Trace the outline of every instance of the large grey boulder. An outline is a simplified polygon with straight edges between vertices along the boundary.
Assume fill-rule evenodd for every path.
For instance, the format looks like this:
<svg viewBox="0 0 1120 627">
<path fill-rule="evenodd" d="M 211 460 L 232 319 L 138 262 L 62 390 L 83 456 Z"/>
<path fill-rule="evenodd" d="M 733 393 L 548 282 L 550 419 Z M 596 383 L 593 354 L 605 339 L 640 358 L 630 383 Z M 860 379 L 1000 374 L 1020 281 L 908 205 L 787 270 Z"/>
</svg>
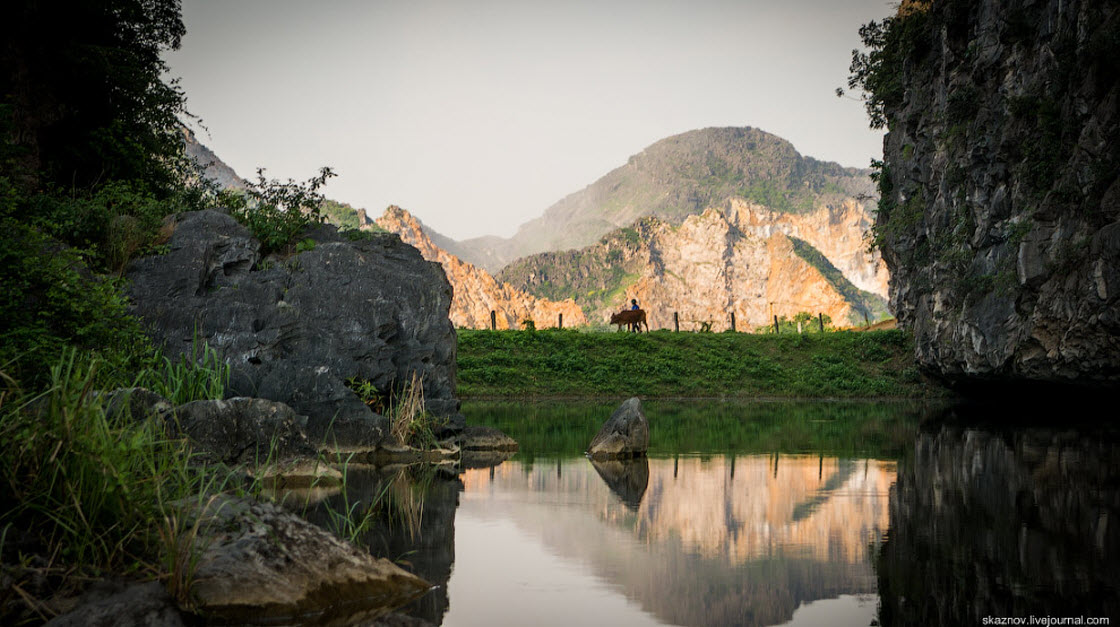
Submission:
<svg viewBox="0 0 1120 627">
<path fill-rule="evenodd" d="M 425 261 L 418 251 L 391 234 L 379 234 L 359 242 L 344 241 L 331 226 L 312 229 L 307 235 L 317 242 L 314 248 L 286 259 L 260 259 L 259 244 L 235 219 L 216 210 L 180 214 L 175 220 L 168 253 L 136 260 L 127 271 L 133 310 L 148 325 L 154 338 L 172 355 L 190 352 L 196 338 L 207 343 L 232 365 L 229 395 L 258 397 L 286 403 L 308 418 L 307 431 L 314 444 L 325 440 L 344 446 L 368 447 L 382 441 L 386 420 L 371 411 L 345 383 L 350 377 L 369 382 L 385 395 L 397 394 L 414 372 L 422 375 L 427 409 L 435 416 L 448 417 L 453 428 L 463 425 L 455 393 L 456 335 L 449 319 L 451 288 L 439 264 Z"/>
<path fill-rule="evenodd" d="M 431 585 L 383 558 L 376 558 L 276 505 L 218 496 L 215 500 L 183 510 L 190 529 L 202 517 L 194 547 L 201 550 L 190 593 L 197 602 L 196 610 L 208 618 L 222 623 L 289 624 L 285 621 L 316 619 L 317 624 L 350 624 L 379 617 L 425 593 Z"/>
<path fill-rule="evenodd" d="M 648 422 L 642 411 L 640 400 L 635 396 L 622 403 L 605 423 L 589 445 L 588 454 L 594 459 L 610 459 L 634 457 L 646 454 L 649 444 L 649 429 Z"/>
</svg>

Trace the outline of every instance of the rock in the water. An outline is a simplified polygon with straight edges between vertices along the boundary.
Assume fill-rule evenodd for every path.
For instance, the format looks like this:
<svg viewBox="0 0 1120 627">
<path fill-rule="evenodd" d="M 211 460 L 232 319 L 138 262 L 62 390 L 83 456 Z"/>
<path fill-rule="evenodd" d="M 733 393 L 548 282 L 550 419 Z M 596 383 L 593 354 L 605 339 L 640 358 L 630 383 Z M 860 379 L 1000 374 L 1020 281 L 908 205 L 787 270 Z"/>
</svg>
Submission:
<svg viewBox="0 0 1120 627">
<path fill-rule="evenodd" d="M 460 448 L 465 451 L 514 451 L 518 450 L 518 444 L 515 440 L 496 428 L 475 425 L 465 427 L 460 437 Z"/>
<path fill-rule="evenodd" d="M 214 461 L 230 464 L 261 464 L 297 458 L 314 458 L 318 451 L 310 445 L 303 430 L 308 418 L 299 415 L 290 407 L 283 403 L 257 398 L 238 397 L 225 400 L 195 401 L 175 408 L 171 421 L 174 429 L 188 436 L 195 451 Z"/>
<path fill-rule="evenodd" d="M 640 399 L 632 397 L 620 405 L 592 440 L 588 448 L 588 454 L 594 459 L 607 459 L 632 457 L 646 454 L 649 444 L 649 429 L 648 422 L 642 411 Z"/>
<path fill-rule="evenodd" d="M 288 620 L 313 618 L 322 623 L 345 619 L 350 623 L 377 618 L 425 593 L 431 585 L 384 559 L 378 559 L 271 503 L 257 503 L 220 496 L 205 506 L 196 546 L 203 547 L 191 591 L 199 612 L 222 622 L 264 624 L 274 624 Z M 189 516 L 198 516 L 198 508 L 183 512 Z"/>
<path fill-rule="evenodd" d="M 316 247 L 286 259 L 260 261 L 259 244 L 235 219 L 216 210 L 181 214 L 176 221 L 167 254 L 139 259 L 128 268 L 129 294 L 135 312 L 148 324 L 155 339 L 171 354 L 190 352 L 196 335 L 231 363 L 230 395 L 259 397 L 284 402 L 310 419 L 306 430 L 315 445 L 325 439 L 343 446 L 371 447 L 384 439 L 384 424 L 347 385 L 349 378 L 367 383 L 384 395 L 396 394 L 415 372 L 422 376 L 427 410 L 436 416 L 449 418 L 453 429 L 463 424 L 454 393 L 456 336 L 448 316 L 452 291 L 441 268 L 390 234 L 377 234 L 358 242 L 343 241 L 332 227 L 323 226 L 308 232 Z"/>
<path fill-rule="evenodd" d="M 102 582 L 93 586 L 85 595 L 74 610 L 56 617 L 46 624 L 51 627 L 176 627 L 184 624 L 176 603 L 159 582 L 125 585 Z"/>
</svg>

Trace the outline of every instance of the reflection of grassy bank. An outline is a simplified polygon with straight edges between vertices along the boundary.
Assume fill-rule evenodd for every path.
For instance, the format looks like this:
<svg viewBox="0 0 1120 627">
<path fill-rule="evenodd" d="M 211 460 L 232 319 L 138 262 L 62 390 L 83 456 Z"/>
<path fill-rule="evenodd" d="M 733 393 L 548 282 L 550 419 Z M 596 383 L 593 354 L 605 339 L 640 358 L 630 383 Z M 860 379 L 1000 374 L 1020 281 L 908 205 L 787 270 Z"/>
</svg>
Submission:
<svg viewBox="0 0 1120 627">
<path fill-rule="evenodd" d="M 889 397 L 922 397 L 941 393 L 922 379 L 915 366 L 911 341 L 902 331 L 857 332 L 773 336 L 739 333 L 677 333 L 662 331 L 646 334 L 612 333 L 582 333 L 568 330 L 528 331 L 459 331 L 459 394 L 463 397 L 614 397 L 633 394 L 648 397 Z"/>
<path fill-rule="evenodd" d="M 892 459 L 902 457 L 910 447 L 924 411 L 921 405 L 897 402 L 812 402 L 804 401 L 738 402 L 653 400 L 644 404 L 651 434 L 650 454 L 655 456 L 685 453 L 819 453 L 834 456 L 852 456 Z M 519 441 L 519 458 L 581 455 L 602 424 L 615 408 L 616 403 L 521 403 L 497 401 L 477 401 L 464 403 L 463 410 L 469 423 L 495 426 Z"/>
</svg>

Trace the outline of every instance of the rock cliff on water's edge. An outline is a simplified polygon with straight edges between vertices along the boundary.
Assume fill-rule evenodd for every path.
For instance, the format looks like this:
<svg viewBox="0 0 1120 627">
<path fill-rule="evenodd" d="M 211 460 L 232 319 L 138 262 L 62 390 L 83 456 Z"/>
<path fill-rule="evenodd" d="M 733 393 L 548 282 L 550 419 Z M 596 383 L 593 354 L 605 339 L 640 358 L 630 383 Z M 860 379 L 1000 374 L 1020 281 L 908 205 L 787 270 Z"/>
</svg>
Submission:
<svg viewBox="0 0 1120 627">
<path fill-rule="evenodd" d="M 1030 0 L 904 2 L 870 58 L 870 80 L 865 82 L 887 125 L 875 235 L 891 272 L 890 301 L 901 325 L 914 331 L 918 361 L 927 369 L 959 384 L 1045 382 L 1115 386 L 1120 384 L 1120 38 L 1120 4 L 1101 0 Z"/>
</svg>

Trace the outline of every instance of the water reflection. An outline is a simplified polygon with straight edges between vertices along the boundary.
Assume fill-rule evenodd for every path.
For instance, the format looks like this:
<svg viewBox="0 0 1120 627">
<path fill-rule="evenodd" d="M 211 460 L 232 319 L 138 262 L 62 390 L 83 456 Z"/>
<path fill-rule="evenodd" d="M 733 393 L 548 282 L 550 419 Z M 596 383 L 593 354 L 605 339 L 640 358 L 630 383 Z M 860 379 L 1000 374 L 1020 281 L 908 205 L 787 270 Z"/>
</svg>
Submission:
<svg viewBox="0 0 1120 627">
<path fill-rule="evenodd" d="M 1115 430 L 1098 427 L 1035 427 L 1011 429 L 977 425 L 977 416 L 969 409 L 952 410 L 944 420 L 926 426 L 916 437 L 913 456 L 903 461 L 891 497 L 889 540 L 885 542 L 878 568 L 882 625 L 947 624 L 982 624 L 984 617 L 1120 617 L 1120 591 L 1115 574 L 1120 562 L 1120 445 Z"/>
<path fill-rule="evenodd" d="M 582 458 L 527 465 L 514 459 L 493 470 L 470 470 L 461 476 L 464 487 L 457 522 L 461 547 L 465 527 L 514 525 L 520 542 L 511 551 L 510 532 L 472 537 L 470 543 L 484 545 L 489 570 L 497 563 L 517 571 L 533 544 L 533 553 L 554 556 L 540 569 L 568 569 L 623 598 L 611 616 L 599 616 L 598 623 L 648 620 L 681 625 L 770 625 L 789 621 L 800 604 L 838 596 L 874 593 L 875 581 L 870 558 L 887 527 L 887 494 L 895 473 L 894 462 L 801 455 L 730 455 L 710 457 L 687 456 L 595 465 Z M 474 602 L 492 595 L 485 592 L 490 580 L 460 561 L 450 582 L 451 606 L 445 624 L 476 623 L 494 609 Z M 525 623 L 547 618 L 544 608 L 582 603 L 571 588 L 561 586 L 548 594 L 536 590 L 535 607 L 523 608 Z"/>
</svg>

